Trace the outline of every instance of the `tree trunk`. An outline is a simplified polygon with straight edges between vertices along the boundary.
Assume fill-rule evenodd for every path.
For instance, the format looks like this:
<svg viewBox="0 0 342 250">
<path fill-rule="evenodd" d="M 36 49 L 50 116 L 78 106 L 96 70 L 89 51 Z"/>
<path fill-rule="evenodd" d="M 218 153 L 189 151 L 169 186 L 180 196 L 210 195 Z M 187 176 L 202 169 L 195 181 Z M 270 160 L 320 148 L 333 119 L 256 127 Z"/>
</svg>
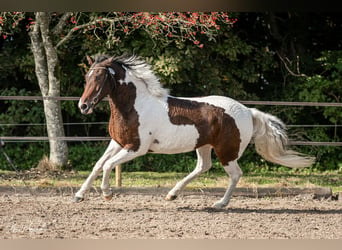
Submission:
<svg viewBox="0 0 342 250">
<path fill-rule="evenodd" d="M 37 11 L 35 23 L 33 29 L 30 33 L 31 42 L 33 55 L 34 55 L 36 75 L 43 97 L 60 97 L 60 82 L 58 78 L 58 61 L 57 52 L 53 45 L 50 35 L 49 26 L 49 18 L 47 13 Z M 49 159 L 51 163 L 60 166 L 66 165 L 68 158 L 68 150 L 66 142 L 56 138 L 65 136 L 64 131 L 61 111 L 60 102 L 59 100 L 51 99 L 44 99 L 43 102 L 50 147 L 50 154 Z"/>
</svg>

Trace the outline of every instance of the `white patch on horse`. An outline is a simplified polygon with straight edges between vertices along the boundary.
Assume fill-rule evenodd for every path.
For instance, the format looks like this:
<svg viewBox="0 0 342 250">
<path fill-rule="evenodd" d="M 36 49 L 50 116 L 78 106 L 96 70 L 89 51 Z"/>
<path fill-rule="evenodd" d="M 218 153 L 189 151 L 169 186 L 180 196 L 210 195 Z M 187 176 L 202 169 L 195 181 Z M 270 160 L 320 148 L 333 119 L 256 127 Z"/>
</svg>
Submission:
<svg viewBox="0 0 342 250">
<path fill-rule="evenodd" d="M 162 126 L 168 131 L 167 133 L 160 131 L 154 131 L 153 136 L 150 140 L 155 142 L 157 139 L 158 143 L 152 143 L 149 148 L 153 153 L 174 154 L 193 151 L 195 149 L 199 136 L 198 132 L 194 125 L 174 125 L 168 120 L 163 115 L 162 119 L 159 119 L 159 124 L 163 124 Z M 147 130 L 139 129 L 139 133 L 146 133 Z M 152 138 L 156 138 L 152 140 Z"/>
<path fill-rule="evenodd" d="M 153 151 L 153 153 L 161 153 L 172 154 L 192 151 L 195 149 L 199 134 L 194 125 L 175 125 L 171 123 L 168 113 L 167 95 L 163 96 L 152 96 L 145 83 L 142 79 L 136 78 L 134 74 L 126 74 L 125 82 L 133 82 L 137 89 L 137 94 L 134 107 L 138 114 L 139 118 L 139 132 L 141 143 L 139 150 L 146 151 Z M 153 143 L 156 139 L 159 143 Z"/>
<path fill-rule="evenodd" d="M 127 82 L 124 82 L 126 81 L 121 79 L 116 82 L 119 83 L 119 84 L 122 85 L 125 84 L 123 83 L 127 84 Z"/>
</svg>

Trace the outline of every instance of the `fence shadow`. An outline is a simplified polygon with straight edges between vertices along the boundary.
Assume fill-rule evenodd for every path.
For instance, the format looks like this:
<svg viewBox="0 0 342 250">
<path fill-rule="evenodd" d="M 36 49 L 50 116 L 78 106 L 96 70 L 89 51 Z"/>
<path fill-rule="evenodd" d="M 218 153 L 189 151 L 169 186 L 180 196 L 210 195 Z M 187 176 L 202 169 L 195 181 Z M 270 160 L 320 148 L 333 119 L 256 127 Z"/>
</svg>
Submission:
<svg viewBox="0 0 342 250">
<path fill-rule="evenodd" d="M 259 214 L 318 214 L 316 215 L 322 214 L 326 215 L 341 214 L 342 216 L 342 209 L 336 209 L 320 210 L 316 208 L 310 209 L 294 209 L 288 208 L 270 209 L 266 209 L 262 208 L 258 209 L 244 208 L 229 208 L 218 209 L 210 207 L 200 208 L 184 207 L 180 207 L 176 210 L 180 211 L 199 212 L 215 213 L 236 214 L 250 214 L 254 213 Z"/>
</svg>

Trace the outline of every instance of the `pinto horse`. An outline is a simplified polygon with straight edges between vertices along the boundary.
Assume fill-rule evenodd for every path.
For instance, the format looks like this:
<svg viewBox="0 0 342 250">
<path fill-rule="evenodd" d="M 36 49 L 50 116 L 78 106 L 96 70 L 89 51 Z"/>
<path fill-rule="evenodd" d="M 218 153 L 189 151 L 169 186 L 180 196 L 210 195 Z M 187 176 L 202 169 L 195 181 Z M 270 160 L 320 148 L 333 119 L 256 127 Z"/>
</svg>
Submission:
<svg viewBox="0 0 342 250">
<path fill-rule="evenodd" d="M 148 153 L 176 154 L 196 150 L 198 160 L 195 169 L 177 184 L 166 196 L 166 201 L 174 200 L 190 181 L 211 167 L 211 150 L 213 149 L 230 178 L 230 183 L 222 199 L 214 204 L 214 208 L 222 208 L 228 205 L 231 195 L 241 176 L 242 172 L 237 162 L 249 143 L 253 140 L 257 151 L 263 158 L 275 163 L 293 168 L 306 167 L 312 165 L 314 158 L 286 149 L 287 137 L 283 122 L 276 117 L 253 108 L 248 108 L 231 98 L 220 96 L 211 96 L 192 98 L 183 98 L 170 96 L 167 89 L 162 87 L 159 80 L 153 72 L 150 65 L 140 58 L 135 56 L 129 56 L 111 57 L 103 55 L 96 57 L 94 63 L 90 57 L 87 58 L 91 66 L 85 77 L 86 81 L 85 88 L 78 105 L 82 114 L 91 114 L 96 105 L 108 95 L 111 112 L 109 124 L 109 133 L 112 138 L 105 152 L 95 165 L 91 173 L 74 197 L 74 202 L 83 201 L 85 193 L 91 186 L 98 174 L 103 170 L 103 178 L 101 187 L 105 200 L 109 200 L 113 197 L 109 182 L 110 174 L 114 167 L 118 165 Z"/>
</svg>

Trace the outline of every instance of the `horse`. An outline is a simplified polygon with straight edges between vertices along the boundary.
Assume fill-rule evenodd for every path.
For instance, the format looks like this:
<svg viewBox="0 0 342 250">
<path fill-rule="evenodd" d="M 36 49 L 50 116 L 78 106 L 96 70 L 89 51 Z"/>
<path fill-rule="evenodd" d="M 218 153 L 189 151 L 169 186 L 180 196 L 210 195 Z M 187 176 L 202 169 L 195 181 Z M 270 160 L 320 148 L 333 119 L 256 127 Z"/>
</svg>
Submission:
<svg viewBox="0 0 342 250">
<path fill-rule="evenodd" d="M 86 84 L 78 105 L 82 114 L 91 114 L 96 106 L 104 97 L 108 96 L 111 111 L 108 130 L 111 138 L 110 142 L 102 157 L 98 160 L 90 174 L 74 197 L 74 202 L 83 202 L 85 194 L 101 171 L 103 171 L 103 177 L 101 187 L 104 199 L 108 201 L 112 199 L 113 194 L 109 183 L 110 173 L 116 166 L 148 153 L 173 154 L 188 152 L 196 150 L 197 158 L 197 164 L 193 171 L 180 181 L 170 190 L 165 199 L 169 201 L 174 200 L 190 181 L 211 168 L 211 154 L 212 148 L 230 179 L 228 187 L 223 197 L 213 205 L 214 209 L 227 207 L 233 192 L 243 172 L 237 162 L 250 142 L 254 142 L 257 153 L 268 161 L 292 168 L 308 167 L 314 163 L 315 158 L 287 149 L 288 139 L 284 123 L 278 118 L 272 115 L 253 108 L 249 108 L 235 100 L 225 96 L 183 97 L 175 97 L 170 95 L 168 89 L 162 87 L 159 79 L 154 73 L 151 65 L 139 56 L 125 55 L 119 56 L 97 55 L 94 60 L 87 55 L 88 62 L 91 66 L 85 76 Z"/>
</svg>

